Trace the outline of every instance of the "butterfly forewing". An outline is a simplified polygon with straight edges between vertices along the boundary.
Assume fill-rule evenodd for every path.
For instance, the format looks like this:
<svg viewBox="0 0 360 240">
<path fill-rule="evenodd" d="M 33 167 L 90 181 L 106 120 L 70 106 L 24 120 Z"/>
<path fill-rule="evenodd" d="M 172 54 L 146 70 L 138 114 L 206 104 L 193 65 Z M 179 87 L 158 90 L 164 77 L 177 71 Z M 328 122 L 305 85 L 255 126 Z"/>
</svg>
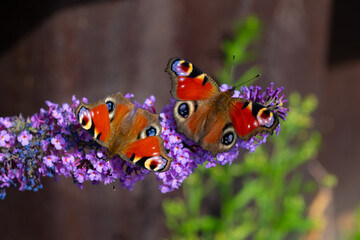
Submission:
<svg viewBox="0 0 360 240">
<path fill-rule="evenodd" d="M 230 118 L 239 137 L 244 140 L 249 140 L 250 138 L 258 133 L 265 132 L 272 134 L 274 129 L 276 128 L 279 122 L 278 117 L 271 111 L 263 105 L 239 98 L 233 98 L 230 110 Z"/>
<path fill-rule="evenodd" d="M 208 99 L 212 97 L 221 90 L 219 88 L 214 80 L 191 63 L 183 59 L 173 58 L 169 60 L 167 67 L 165 71 L 169 73 L 171 77 L 172 81 L 172 86 L 171 93 L 174 98 L 180 100 L 197 100 Z"/>
</svg>

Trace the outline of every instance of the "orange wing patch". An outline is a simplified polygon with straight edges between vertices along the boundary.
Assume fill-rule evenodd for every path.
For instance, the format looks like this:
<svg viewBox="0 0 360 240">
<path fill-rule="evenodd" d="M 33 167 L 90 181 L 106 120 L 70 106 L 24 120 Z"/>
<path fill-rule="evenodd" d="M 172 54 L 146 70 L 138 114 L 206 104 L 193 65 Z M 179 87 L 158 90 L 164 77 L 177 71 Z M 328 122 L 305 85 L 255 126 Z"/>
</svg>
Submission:
<svg viewBox="0 0 360 240">
<path fill-rule="evenodd" d="M 230 110 L 230 117 L 234 127 L 239 137 L 242 139 L 248 140 L 251 136 L 250 133 L 257 128 L 260 127 L 258 122 L 254 115 L 252 113 L 251 105 L 250 103 L 247 107 L 243 108 L 244 104 L 243 102 L 234 102 Z"/>
<path fill-rule="evenodd" d="M 204 74 L 200 75 L 195 78 L 185 77 L 178 77 L 178 83 L 176 91 L 178 98 L 182 100 L 198 100 L 207 99 L 213 96 L 216 91 L 213 85 L 209 82 L 208 81 L 203 84 L 204 82 Z"/>
<path fill-rule="evenodd" d="M 92 120 L 95 127 L 94 132 L 94 138 L 98 139 L 104 142 L 107 142 L 110 136 L 110 122 L 108 110 L 106 104 L 102 104 L 90 110 Z"/>
<path fill-rule="evenodd" d="M 135 162 L 143 157 L 147 157 L 160 156 L 160 142 L 159 137 L 155 136 L 151 136 L 153 137 L 149 137 L 142 139 L 140 139 L 132 143 L 124 149 L 124 152 L 126 157 L 131 158 L 134 153 L 135 155 L 134 162 Z"/>
<path fill-rule="evenodd" d="M 221 138 L 223 132 L 223 128 L 225 124 L 225 121 L 223 121 L 219 119 L 219 120 L 215 122 L 211 129 L 208 133 L 203 139 L 202 142 L 204 142 L 212 144 L 217 143 Z"/>
<path fill-rule="evenodd" d="M 208 99 L 217 94 L 220 90 L 216 82 L 194 65 L 184 59 L 172 58 L 169 62 L 165 71 L 169 73 L 171 77 L 172 83 L 172 88 L 171 92 L 174 98 L 178 100 L 201 100 Z"/>
</svg>

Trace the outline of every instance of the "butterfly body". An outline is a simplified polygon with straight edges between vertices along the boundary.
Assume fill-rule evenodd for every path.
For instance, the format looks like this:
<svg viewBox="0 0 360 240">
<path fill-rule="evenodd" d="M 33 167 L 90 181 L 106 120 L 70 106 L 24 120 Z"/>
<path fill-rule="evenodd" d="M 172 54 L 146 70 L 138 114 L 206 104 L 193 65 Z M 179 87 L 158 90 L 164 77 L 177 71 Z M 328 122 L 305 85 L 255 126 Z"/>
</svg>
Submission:
<svg viewBox="0 0 360 240">
<path fill-rule="evenodd" d="M 134 104 L 127 99 L 123 97 L 121 93 L 117 93 L 109 96 L 92 104 L 81 103 L 76 110 L 76 115 L 82 127 L 89 132 L 92 137 L 102 146 L 108 148 L 110 157 L 114 155 L 118 155 L 125 160 L 146 169 L 159 172 L 168 170 L 172 160 L 167 154 L 164 148 L 162 138 L 160 137 L 161 127 L 157 115 L 140 108 L 135 108 Z"/>
<path fill-rule="evenodd" d="M 214 80 L 191 63 L 183 59 L 175 58 L 171 58 L 165 71 L 169 73 L 172 81 L 171 95 L 177 100 L 174 106 L 173 113 L 176 123 L 178 132 L 185 134 L 188 138 L 198 142 L 203 149 L 208 150 L 213 154 L 230 150 L 236 143 L 238 137 L 244 140 L 248 140 L 257 133 L 266 132 L 272 134 L 279 122 L 277 116 L 271 110 L 264 106 L 246 99 L 233 97 L 235 88 L 222 92 Z"/>
</svg>

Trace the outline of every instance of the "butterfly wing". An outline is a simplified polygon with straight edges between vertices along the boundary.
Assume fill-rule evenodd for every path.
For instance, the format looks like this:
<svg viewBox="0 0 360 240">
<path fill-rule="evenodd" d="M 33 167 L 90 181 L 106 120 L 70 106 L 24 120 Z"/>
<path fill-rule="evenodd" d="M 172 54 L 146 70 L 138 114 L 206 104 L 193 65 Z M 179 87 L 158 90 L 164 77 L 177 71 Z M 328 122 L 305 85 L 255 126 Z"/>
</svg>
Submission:
<svg viewBox="0 0 360 240">
<path fill-rule="evenodd" d="M 76 113 L 78 120 L 84 129 L 86 129 L 95 140 L 101 145 L 108 148 L 110 157 L 115 154 L 132 163 L 152 171 L 166 171 L 169 167 L 172 159 L 167 155 L 163 145 L 163 141 L 160 137 L 161 129 L 157 115 L 141 109 L 135 109 L 133 104 L 127 99 L 123 97 L 121 93 L 117 93 L 109 96 L 102 100 L 90 105 L 82 103 L 78 106 Z M 152 127 L 154 136 L 147 136 L 146 131 L 148 127 Z"/>
<path fill-rule="evenodd" d="M 171 77 L 172 82 L 171 93 L 173 97 L 177 100 L 201 100 L 208 99 L 220 92 L 220 90 L 216 82 L 210 77 L 198 68 L 191 63 L 183 59 L 177 58 L 170 58 L 165 71 L 169 73 Z"/>
<path fill-rule="evenodd" d="M 134 106 L 131 102 L 123 97 L 121 93 L 117 93 L 109 96 L 104 99 L 99 100 L 92 104 L 86 104 L 82 102 L 79 105 L 76 110 L 76 115 L 79 122 L 84 129 L 88 131 L 91 136 L 101 145 L 107 148 L 109 147 L 109 142 L 111 138 L 111 134 L 113 131 L 113 124 L 111 124 L 115 115 L 115 111 L 119 115 L 125 115 L 129 113 Z"/>
<path fill-rule="evenodd" d="M 128 122 L 123 125 L 127 126 L 124 132 L 126 136 L 126 141 L 123 142 L 121 150 L 117 151 L 121 157 L 130 162 L 143 168 L 153 171 L 159 172 L 166 171 L 169 169 L 172 159 L 167 154 L 163 144 L 163 140 L 160 136 L 162 128 L 158 119 L 158 115 L 154 114 L 142 109 L 137 109 L 125 120 Z M 120 145 L 115 140 L 114 145 Z"/>
<path fill-rule="evenodd" d="M 276 114 L 269 109 L 262 105 L 251 101 L 240 98 L 232 98 L 231 101 L 230 111 L 229 113 L 231 121 L 235 129 L 237 134 L 241 139 L 245 140 L 249 140 L 250 138 L 258 133 L 266 132 L 272 134 L 274 130 L 279 124 L 279 120 Z"/>
</svg>

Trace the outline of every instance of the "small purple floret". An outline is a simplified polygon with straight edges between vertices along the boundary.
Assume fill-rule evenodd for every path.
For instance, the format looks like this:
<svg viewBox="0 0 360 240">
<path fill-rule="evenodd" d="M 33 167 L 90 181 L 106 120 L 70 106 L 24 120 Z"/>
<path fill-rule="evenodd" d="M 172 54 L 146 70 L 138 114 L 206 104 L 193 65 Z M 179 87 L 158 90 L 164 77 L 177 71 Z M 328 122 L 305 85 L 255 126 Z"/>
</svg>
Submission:
<svg viewBox="0 0 360 240">
<path fill-rule="evenodd" d="M 22 145 L 23 146 L 27 146 L 32 139 L 32 135 L 30 134 L 26 131 L 22 131 L 18 136 L 17 139 Z"/>
<path fill-rule="evenodd" d="M 56 150 L 61 150 L 63 145 L 65 144 L 65 139 L 60 135 L 62 134 L 58 134 L 53 138 L 52 137 L 51 142 L 54 146 Z"/>
<path fill-rule="evenodd" d="M 6 130 L 2 130 L 0 133 L 0 147 L 6 147 L 10 139 L 10 135 L 8 134 Z"/>
</svg>

